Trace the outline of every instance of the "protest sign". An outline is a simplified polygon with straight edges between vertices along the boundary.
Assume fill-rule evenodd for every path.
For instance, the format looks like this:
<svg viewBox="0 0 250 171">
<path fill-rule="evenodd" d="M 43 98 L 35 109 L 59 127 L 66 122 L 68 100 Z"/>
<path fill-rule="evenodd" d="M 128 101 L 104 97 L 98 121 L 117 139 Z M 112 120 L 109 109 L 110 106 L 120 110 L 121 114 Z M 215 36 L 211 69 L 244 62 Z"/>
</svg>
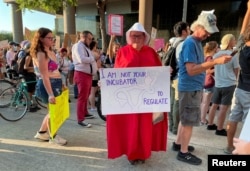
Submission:
<svg viewBox="0 0 250 171">
<path fill-rule="evenodd" d="M 0 48 L 7 48 L 8 46 L 8 40 L 4 40 L 0 41 Z"/>
<path fill-rule="evenodd" d="M 121 15 L 116 15 L 110 14 L 108 18 L 108 33 L 109 35 L 113 35 L 122 36 L 123 34 L 123 16 Z"/>
<path fill-rule="evenodd" d="M 155 112 L 166 112 L 170 111 L 170 68 L 161 66 L 159 67 L 155 67 L 121 68 L 100 68 L 101 93 L 102 99 L 101 97 L 102 111 L 103 115 L 112 114 L 140 113 Z"/>
<path fill-rule="evenodd" d="M 64 123 L 69 116 L 70 114 L 69 109 L 69 105 L 68 101 L 69 97 L 69 90 L 67 89 L 65 90 L 64 90 L 60 96 L 56 97 L 56 104 L 53 104 L 49 103 L 49 107 L 50 121 L 50 136 L 54 136 L 63 123 Z"/>
</svg>

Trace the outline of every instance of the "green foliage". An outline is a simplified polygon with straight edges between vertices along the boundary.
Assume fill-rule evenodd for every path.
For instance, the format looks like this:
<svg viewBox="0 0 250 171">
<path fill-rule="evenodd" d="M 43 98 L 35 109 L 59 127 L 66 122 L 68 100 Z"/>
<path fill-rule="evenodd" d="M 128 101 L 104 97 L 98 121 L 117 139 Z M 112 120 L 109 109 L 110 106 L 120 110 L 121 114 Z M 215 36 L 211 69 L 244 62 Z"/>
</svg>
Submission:
<svg viewBox="0 0 250 171">
<path fill-rule="evenodd" d="M 1 33 L 0 31 L 0 41 L 5 40 L 12 41 L 13 40 L 13 36 L 11 32 L 2 31 Z"/>
<path fill-rule="evenodd" d="M 16 1 L 19 5 L 20 9 L 27 9 L 32 10 L 37 9 L 44 10 L 51 13 L 56 13 L 56 11 L 61 10 L 63 6 L 67 4 L 69 5 L 76 6 L 77 4 L 77 0 L 63 0 L 65 1 L 57 0 L 16 0 Z"/>
</svg>

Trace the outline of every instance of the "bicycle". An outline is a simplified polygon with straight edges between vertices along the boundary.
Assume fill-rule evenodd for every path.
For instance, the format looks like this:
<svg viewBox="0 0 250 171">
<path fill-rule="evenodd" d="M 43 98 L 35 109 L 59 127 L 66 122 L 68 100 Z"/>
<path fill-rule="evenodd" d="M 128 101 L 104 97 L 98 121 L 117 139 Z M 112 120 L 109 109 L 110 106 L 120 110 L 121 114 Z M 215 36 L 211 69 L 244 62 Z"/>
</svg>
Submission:
<svg viewBox="0 0 250 171">
<path fill-rule="evenodd" d="M 22 77 L 23 76 L 19 77 L 16 71 L 11 69 L 8 69 L 7 71 L 7 75 L 11 77 L 8 77 L 8 79 L 4 78 L 6 79 L 0 79 L 0 94 L 6 89 L 12 87 L 14 91 L 17 87 L 18 87 L 21 81 Z M 37 96 L 33 95 L 32 101 L 33 100 L 36 105 L 37 103 L 40 107 L 44 108 L 47 108 L 47 105 L 42 102 Z M 33 82 L 28 82 L 31 83 Z M 1 103 L 0 105 L 1 107 Z"/>
<path fill-rule="evenodd" d="M 0 93 L 0 106 L 1 112 L 0 116 L 5 120 L 8 121 L 13 121 L 11 122 L 17 121 L 23 118 L 31 106 L 32 103 L 29 97 L 27 90 L 27 84 L 32 83 L 35 81 L 25 82 L 23 76 L 19 76 L 17 84 L 14 84 L 10 87 L 4 90 Z M 38 105 L 44 108 L 47 108 L 47 105 L 43 104 L 41 100 L 37 97 L 33 96 L 32 100 L 37 102 Z"/>
<path fill-rule="evenodd" d="M 101 99 L 101 93 L 100 88 L 99 88 L 96 94 L 96 102 L 97 112 L 99 116 L 102 120 L 106 121 L 106 116 L 102 114 Z"/>
</svg>

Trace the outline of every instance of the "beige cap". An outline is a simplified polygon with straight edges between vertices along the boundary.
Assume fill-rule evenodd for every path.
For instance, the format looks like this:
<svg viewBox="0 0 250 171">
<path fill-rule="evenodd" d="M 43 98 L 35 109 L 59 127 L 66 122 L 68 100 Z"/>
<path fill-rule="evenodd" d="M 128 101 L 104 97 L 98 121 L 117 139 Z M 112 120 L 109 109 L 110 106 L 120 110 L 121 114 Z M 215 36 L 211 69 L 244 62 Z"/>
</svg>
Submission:
<svg viewBox="0 0 250 171">
<path fill-rule="evenodd" d="M 234 39 L 235 39 L 235 36 L 232 34 L 226 34 L 226 36 L 225 34 L 221 40 L 221 45 L 220 46 L 221 50 L 223 50 L 227 49 L 230 42 Z"/>
</svg>

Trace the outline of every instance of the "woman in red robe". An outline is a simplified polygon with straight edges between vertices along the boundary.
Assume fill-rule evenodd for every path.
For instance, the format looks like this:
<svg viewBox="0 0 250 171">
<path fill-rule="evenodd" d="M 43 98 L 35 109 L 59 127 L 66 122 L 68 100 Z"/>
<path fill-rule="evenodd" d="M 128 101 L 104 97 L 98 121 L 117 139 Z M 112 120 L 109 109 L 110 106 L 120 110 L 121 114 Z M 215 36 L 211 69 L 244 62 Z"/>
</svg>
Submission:
<svg viewBox="0 0 250 171">
<path fill-rule="evenodd" d="M 136 114 L 127 114 L 107 115 L 107 135 L 108 157 L 109 159 L 113 159 L 121 156 L 126 155 L 128 159 L 131 164 L 144 163 L 151 155 L 151 151 L 166 151 L 167 139 L 167 130 L 168 126 L 167 113 L 164 113 L 164 119 L 156 124 L 153 124 L 152 119 L 152 113 L 144 113 Z M 158 55 L 152 47 L 146 46 L 150 38 L 149 34 L 145 30 L 143 26 L 139 23 L 135 23 L 126 33 L 126 37 L 127 45 L 123 47 L 119 50 L 117 54 L 114 68 L 141 67 L 160 66 L 162 65 Z"/>
</svg>

